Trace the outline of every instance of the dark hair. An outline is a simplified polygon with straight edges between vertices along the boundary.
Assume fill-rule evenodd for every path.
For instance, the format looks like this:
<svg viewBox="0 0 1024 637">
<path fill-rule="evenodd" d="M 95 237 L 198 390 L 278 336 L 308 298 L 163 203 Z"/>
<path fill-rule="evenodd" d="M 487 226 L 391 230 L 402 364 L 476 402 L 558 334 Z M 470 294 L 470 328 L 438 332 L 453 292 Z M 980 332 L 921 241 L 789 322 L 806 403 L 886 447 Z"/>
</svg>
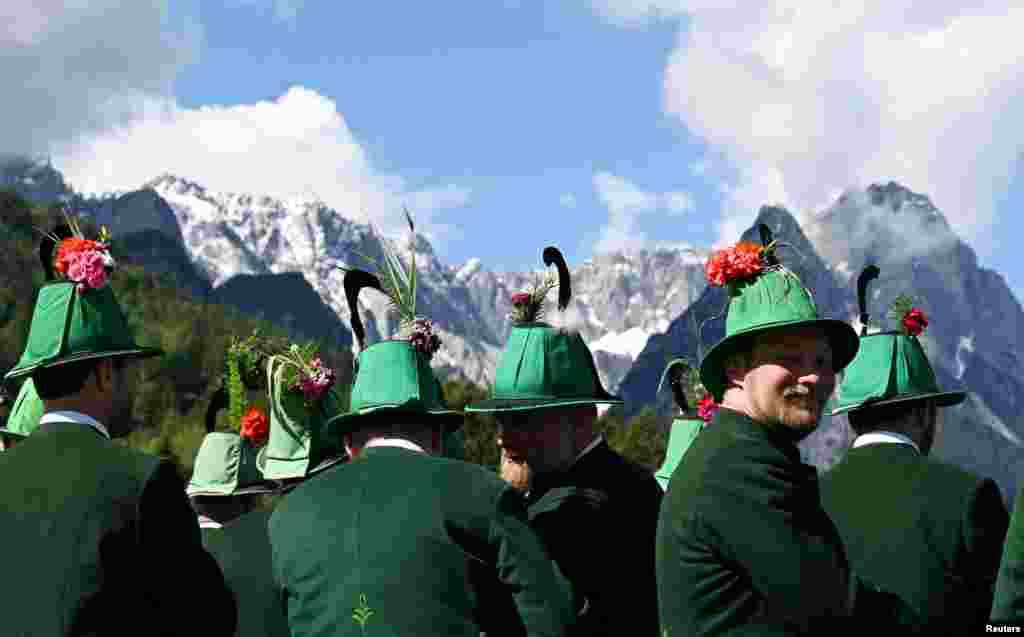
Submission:
<svg viewBox="0 0 1024 637">
<path fill-rule="evenodd" d="M 63 364 L 48 368 L 39 369 L 32 374 L 37 393 L 42 400 L 53 400 L 62 398 L 79 392 L 84 386 L 89 377 L 104 359 L 89 359 L 82 361 Z M 119 357 L 112 359 L 114 369 L 120 372 L 127 365 L 127 359 Z"/>
<path fill-rule="evenodd" d="M 905 422 L 917 408 L 922 407 L 925 403 L 918 401 L 909 401 L 905 402 L 888 404 L 851 410 L 848 414 L 848 419 L 851 427 L 858 435 L 881 429 L 892 429 L 901 422 Z"/>
</svg>

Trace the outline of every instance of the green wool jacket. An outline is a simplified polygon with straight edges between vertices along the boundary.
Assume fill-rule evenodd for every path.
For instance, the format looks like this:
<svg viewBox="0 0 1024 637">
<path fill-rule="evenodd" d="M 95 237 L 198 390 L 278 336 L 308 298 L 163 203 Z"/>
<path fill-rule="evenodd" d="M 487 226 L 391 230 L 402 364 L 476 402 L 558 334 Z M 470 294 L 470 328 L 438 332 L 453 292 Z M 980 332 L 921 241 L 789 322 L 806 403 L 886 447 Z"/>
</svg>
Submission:
<svg viewBox="0 0 1024 637">
<path fill-rule="evenodd" d="M 663 492 L 650 471 L 629 462 L 602 441 L 578 460 L 568 471 L 536 477 L 528 499 L 531 525 L 541 536 L 560 569 L 572 583 L 579 617 L 567 635 L 588 637 L 629 635 L 651 637 L 659 636 L 654 543 Z"/>
<path fill-rule="evenodd" d="M 656 545 L 659 612 L 663 634 L 671 637 L 809 635 L 847 634 L 889 621 L 901 611 L 895 600 L 864 585 L 850 572 L 838 533 L 820 505 L 816 469 L 801 462 L 795 439 L 787 432 L 761 424 L 731 409 L 723 407 L 686 453 L 688 457 L 672 475 L 660 512 Z"/>
<path fill-rule="evenodd" d="M 1002 556 L 994 592 L 994 598 L 991 613 L 992 622 L 1024 624 L 1024 485 L 1018 493 L 1002 552 Z"/>
<path fill-rule="evenodd" d="M 1009 516 L 995 482 L 922 455 L 910 444 L 876 443 L 853 448 L 821 480 L 821 502 L 840 533 L 852 568 L 860 575 L 902 598 L 920 617 L 919 630 L 925 634 L 959 636 L 982 633 L 992 605 L 994 584 Z"/>
<path fill-rule="evenodd" d="M 0 581 L 0 633 L 11 637 L 145 635 L 197 635 L 197 617 L 201 622 L 201 635 L 230 636 L 235 630 L 235 603 L 213 558 L 202 547 L 197 520 L 185 496 L 185 485 L 171 464 L 113 443 L 84 424 L 47 422 L 14 449 L 0 455 L 0 527 L 5 546 Z"/>
<path fill-rule="evenodd" d="M 280 589 L 273 580 L 270 545 L 267 527 L 271 511 L 253 511 L 234 520 L 221 528 L 201 528 L 204 547 L 217 561 L 224 574 L 225 580 L 235 596 L 238 606 L 237 635 L 241 637 L 290 637 Z"/>
<path fill-rule="evenodd" d="M 491 472 L 479 466 L 395 447 L 367 448 L 351 462 L 327 470 L 295 489 L 279 503 L 269 523 L 274 575 L 283 592 L 292 637 L 436 637 L 477 637 L 482 630 L 490 637 L 507 635 L 560 636 L 573 619 L 571 593 L 537 536 L 528 526 L 525 507 L 519 494 Z M 518 612 L 505 612 L 511 603 Z"/>
</svg>

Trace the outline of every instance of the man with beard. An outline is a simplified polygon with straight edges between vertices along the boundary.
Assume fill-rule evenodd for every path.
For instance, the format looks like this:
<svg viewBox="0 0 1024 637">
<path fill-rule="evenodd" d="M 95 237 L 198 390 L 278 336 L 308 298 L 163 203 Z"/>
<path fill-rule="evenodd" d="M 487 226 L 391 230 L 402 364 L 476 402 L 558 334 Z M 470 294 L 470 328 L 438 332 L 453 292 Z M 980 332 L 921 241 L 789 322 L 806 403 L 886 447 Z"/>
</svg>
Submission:
<svg viewBox="0 0 1024 637">
<path fill-rule="evenodd" d="M 11 406 L 5 425 L 0 430 L 0 450 L 12 450 L 16 444 L 29 436 L 38 426 L 43 413 L 43 404 L 36 391 L 34 383 L 30 377 L 23 382 L 15 401 Z"/>
<path fill-rule="evenodd" d="M 235 627 L 235 603 L 214 560 L 202 549 L 197 521 L 184 494 L 184 485 L 172 464 L 110 442 L 130 429 L 134 360 L 163 354 L 159 349 L 137 346 L 100 265 L 113 266 L 105 242 L 91 242 L 78 236 L 61 244 L 57 259 L 51 260 L 55 241 L 48 237 L 39 253 L 49 282 L 58 270 L 67 280 L 48 283 L 39 290 L 24 354 L 4 380 L 31 376 L 45 409 L 37 430 L 14 449 L 0 455 L 0 523 L 5 543 L 18 549 L 5 555 L 0 597 L 4 600 L 3 633 L 13 635 L 196 635 L 195 617 L 203 618 L 203 635 L 231 635 Z"/>
<path fill-rule="evenodd" d="M 763 247 L 746 241 L 712 255 L 705 269 L 711 284 L 730 288 L 725 337 L 706 354 L 699 368 L 703 384 L 721 406 L 711 423 L 687 451 L 686 461 L 672 475 L 661 511 L 657 536 L 658 599 L 662 629 L 669 637 L 724 635 L 781 635 L 844 634 L 861 626 L 851 621 L 852 615 L 883 619 L 901 610 L 891 596 L 872 594 L 849 570 L 838 534 L 820 505 L 816 469 L 801 462 L 797 442 L 814 430 L 835 384 L 835 375 L 853 359 L 858 347 L 857 335 L 845 321 L 819 319 L 812 298 L 797 276 L 776 261 L 768 228 L 761 225 Z"/>
<path fill-rule="evenodd" d="M 569 635 L 658 635 L 653 543 L 662 491 L 650 471 L 633 464 L 611 449 L 595 428 L 598 404 L 619 405 L 623 402 L 603 389 L 590 351 L 578 332 L 553 327 L 540 321 L 547 292 L 555 285 L 549 276 L 530 291 L 513 295 L 513 328 L 498 367 L 491 399 L 467 406 L 467 411 L 494 414 L 499 424 L 497 443 L 502 452 L 502 476 L 526 495 L 531 525 L 543 538 L 556 563 L 574 587 L 578 617 Z M 556 247 L 544 249 L 544 263 L 558 265 L 559 311 L 567 307 L 571 294 L 568 268 Z"/>
<path fill-rule="evenodd" d="M 892 315 L 899 321 L 899 330 L 867 334 L 866 284 L 879 273 L 878 267 L 868 266 L 858 280 L 862 330 L 858 355 L 845 371 L 834 415 L 847 412 L 852 429 L 858 434 L 846 456 L 821 478 L 821 501 L 842 536 L 852 568 L 900 597 L 920 615 L 918 630 L 926 634 L 957 636 L 982 633 L 992 605 L 994 585 L 1009 517 L 995 482 L 928 456 L 937 435 L 937 409 L 957 405 L 965 399 L 964 391 L 941 391 L 918 336 L 928 324 L 927 316 L 903 295 L 894 304 Z"/>
</svg>

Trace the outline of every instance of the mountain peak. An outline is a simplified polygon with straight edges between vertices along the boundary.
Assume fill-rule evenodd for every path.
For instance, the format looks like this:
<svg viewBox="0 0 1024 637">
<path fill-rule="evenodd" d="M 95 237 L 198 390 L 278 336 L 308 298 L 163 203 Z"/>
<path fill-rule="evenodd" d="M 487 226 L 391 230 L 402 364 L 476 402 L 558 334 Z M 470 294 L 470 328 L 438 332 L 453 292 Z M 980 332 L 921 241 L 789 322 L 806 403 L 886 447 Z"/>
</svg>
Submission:
<svg viewBox="0 0 1024 637">
<path fill-rule="evenodd" d="M 831 208 L 823 212 L 826 217 L 833 211 L 841 209 L 873 207 L 887 209 L 892 213 L 915 212 L 923 219 L 936 219 L 946 220 L 942 214 L 927 195 L 918 193 L 893 180 L 886 183 L 873 183 L 864 189 L 853 189 L 845 191 Z"/>
<path fill-rule="evenodd" d="M 142 185 L 142 189 L 165 190 L 169 190 L 179 194 L 200 194 L 205 192 L 205 188 L 197 183 L 171 173 L 164 173 Z"/>
</svg>

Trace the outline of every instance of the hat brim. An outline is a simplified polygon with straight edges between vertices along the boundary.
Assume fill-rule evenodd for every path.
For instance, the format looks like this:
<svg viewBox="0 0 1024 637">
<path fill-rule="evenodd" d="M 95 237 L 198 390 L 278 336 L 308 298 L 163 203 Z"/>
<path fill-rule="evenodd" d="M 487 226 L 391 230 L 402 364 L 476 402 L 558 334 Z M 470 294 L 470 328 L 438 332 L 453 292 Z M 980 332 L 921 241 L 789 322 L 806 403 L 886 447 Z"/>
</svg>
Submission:
<svg viewBox="0 0 1024 637">
<path fill-rule="evenodd" d="M 737 345 L 748 338 L 770 331 L 808 327 L 819 327 L 824 329 L 832 349 L 833 369 L 838 372 L 844 369 L 855 357 L 859 347 L 859 337 L 855 329 L 844 321 L 833 319 L 810 319 L 798 321 L 783 321 L 765 324 L 739 331 L 724 338 L 709 350 L 700 365 L 700 374 L 704 385 L 717 402 L 721 402 L 726 386 L 724 359 L 737 351 Z"/>
<path fill-rule="evenodd" d="M 947 407 L 956 405 L 964 401 L 967 392 L 961 391 L 947 391 L 921 394 L 900 395 L 880 400 L 871 400 L 855 404 L 840 407 L 832 411 L 829 415 L 832 416 L 860 409 L 864 409 L 893 404 L 931 400 L 935 402 L 938 407 Z"/>
<path fill-rule="evenodd" d="M 308 457 L 297 458 L 273 458 L 277 468 L 276 473 L 288 474 L 273 478 L 265 478 L 267 481 L 281 483 L 277 490 L 284 489 L 289 482 L 299 482 L 346 459 L 347 455 L 343 452 L 339 455 L 325 459 L 311 469 L 302 465 L 308 463 Z M 268 447 L 264 446 L 259 450 L 256 461 L 257 468 L 265 476 L 269 460 L 266 453 Z M 295 471 L 289 472 L 281 466 L 288 467 L 295 467 Z"/>
<path fill-rule="evenodd" d="M 200 488 L 186 488 L 186 495 L 189 497 L 195 497 L 199 496 L 210 497 L 214 496 L 225 497 L 261 494 L 270 494 L 275 493 L 280 490 L 280 485 L 274 484 L 269 481 L 267 484 L 255 485 L 232 490 L 220 490 Z"/>
<path fill-rule="evenodd" d="M 369 421 L 388 414 L 412 416 L 429 425 L 449 426 L 453 430 L 460 428 L 464 422 L 464 413 L 452 409 L 422 410 L 396 405 L 379 405 L 364 408 L 358 411 L 339 414 L 326 421 L 324 428 L 334 430 L 338 433 L 345 433 L 353 431 L 359 428 L 362 421 Z"/>
<path fill-rule="evenodd" d="M 493 413 L 534 411 L 562 407 L 597 405 L 624 405 L 624 400 L 610 395 L 606 398 L 551 398 L 529 399 L 515 399 L 493 398 L 469 405 L 464 409 L 468 413 Z"/>
<path fill-rule="evenodd" d="M 329 458 L 321 462 L 315 467 L 307 471 L 307 478 L 312 476 L 346 461 L 348 455 L 341 455 L 335 457 Z"/>
<path fill-rule="evenodd" d="M 83 353 L 40 362 L 20 368 L 16 367 L 10 370 L 4 377 L 5 382 L 26 376 L 43 369 L 48 369 L 64 365 L 88 360 L 114 358 L 148 358 L 165 354 L 164 350 L 157 348 L 139 348 L 119 350 Z"/>
</svg>

